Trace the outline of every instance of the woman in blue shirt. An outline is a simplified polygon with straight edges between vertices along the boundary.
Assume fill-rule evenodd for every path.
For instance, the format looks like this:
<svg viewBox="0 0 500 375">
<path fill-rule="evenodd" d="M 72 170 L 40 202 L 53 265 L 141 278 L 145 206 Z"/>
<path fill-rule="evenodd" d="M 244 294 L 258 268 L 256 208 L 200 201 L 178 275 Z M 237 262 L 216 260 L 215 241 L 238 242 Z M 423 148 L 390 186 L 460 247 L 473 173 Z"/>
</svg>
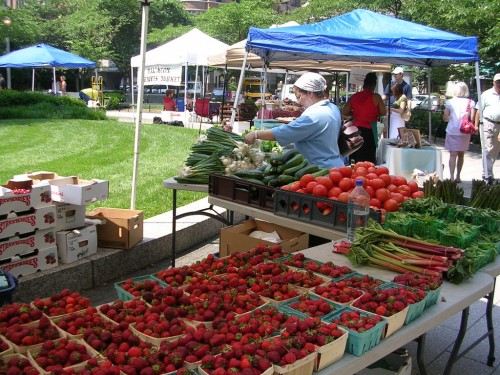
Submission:
<svg viewBox="0 0 500 375">
<path fill-rule="evenodd" d="M 341 114 L 338 108 L 325 97 L 325 91 L 327 87 L 326 81 L 320 74 L 308 72 L 301 76 L 294 84 L 294 91 L 298 103 L 305 108 L 301 116 L 287 125 L 283 125 L 267 130 L 259 130 L 248 133 L 245 137 L 245 143 L 252 143 L 257 139 L 276 141 L 282 146 L 291 144 L 311 163 L 323 168 L 343 167 L 344 163 L 338 148 L 338 137 L 341 126 Z"/>
</svg>

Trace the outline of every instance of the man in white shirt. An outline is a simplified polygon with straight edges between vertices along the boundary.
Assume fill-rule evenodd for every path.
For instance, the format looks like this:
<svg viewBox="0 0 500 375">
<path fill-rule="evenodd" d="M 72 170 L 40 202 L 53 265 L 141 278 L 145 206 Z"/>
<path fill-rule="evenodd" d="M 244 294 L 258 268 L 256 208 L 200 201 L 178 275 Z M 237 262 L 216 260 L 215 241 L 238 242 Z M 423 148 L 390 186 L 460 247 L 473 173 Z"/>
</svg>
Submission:
<svg viewBox="0 0 500 375">
<path fill-rule="evenodd" d="M 491 186 L 495 179 L 493 175 L 493 166 L 498 156 L 500 149 L 500 73 L 498 73 L 494 76 L 493 83 L 493 87 L 482 93 L 480 101 L 476 107 L 476 109 L 479 109 L 479 103 L 481 104 L 481 109 L 483 120 L 483 131 L 484 139 L 483 152 L 486 159 L 486 170 L 483 170 L 483 177 Z M 479 112 L 477 110 L 475 121 L 476 128 L 478 128 L 480 119 Z"/>
</svg>

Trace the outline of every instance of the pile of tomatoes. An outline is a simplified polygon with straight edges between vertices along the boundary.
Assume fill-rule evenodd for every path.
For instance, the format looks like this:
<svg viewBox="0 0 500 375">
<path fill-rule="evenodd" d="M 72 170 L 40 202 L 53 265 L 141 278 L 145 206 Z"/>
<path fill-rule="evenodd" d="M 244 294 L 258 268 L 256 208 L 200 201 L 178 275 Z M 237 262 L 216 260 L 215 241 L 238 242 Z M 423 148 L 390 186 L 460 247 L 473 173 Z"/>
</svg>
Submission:
<svg viewBox="0 0 500 375">
<path fill-rule="evenodd" d="M 349 194 L 355 186 L 357 180 L 363 181 L 363 186 L 370 196 L 370 207 L 374 209 L 381 209 L 385 211 L 391 212 L 399 210 L 400 204 L 410 198 L 420 198 L 424 196 L 423 191 L 420 191 L 416 181 L 407 181 L 405 177 L 390 175 L 387 167 L 383 166 L 376 167 L 372 162 L 357 162 L 352 169 L 350 166 L 330 169 L 329 174 L 323 176 L 315 177 L 311 174 L 307 174 L 301 177 L 300 180 L 288 185 L 281 187 L 281 189 L 292 191 L 299 193 L 303 193 L 347 203 Z"/>
</svg>

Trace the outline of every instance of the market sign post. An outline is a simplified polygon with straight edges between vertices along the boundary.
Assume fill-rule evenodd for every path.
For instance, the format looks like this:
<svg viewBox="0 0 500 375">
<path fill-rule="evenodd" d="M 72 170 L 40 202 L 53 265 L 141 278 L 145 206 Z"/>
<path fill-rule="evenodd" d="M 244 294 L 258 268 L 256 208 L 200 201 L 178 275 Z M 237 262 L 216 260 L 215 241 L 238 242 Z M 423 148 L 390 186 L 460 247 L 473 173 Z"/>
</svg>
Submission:
<svg viewBox="0 0 500 375">
<path fill-rule="evenodd" d="M 182 64 L 176 65 L 164 65 L 146 66 L 144 74 L 144 85 L 164 85 L 179 86 L 181 85 L 182 69 Z"/>
</svg>

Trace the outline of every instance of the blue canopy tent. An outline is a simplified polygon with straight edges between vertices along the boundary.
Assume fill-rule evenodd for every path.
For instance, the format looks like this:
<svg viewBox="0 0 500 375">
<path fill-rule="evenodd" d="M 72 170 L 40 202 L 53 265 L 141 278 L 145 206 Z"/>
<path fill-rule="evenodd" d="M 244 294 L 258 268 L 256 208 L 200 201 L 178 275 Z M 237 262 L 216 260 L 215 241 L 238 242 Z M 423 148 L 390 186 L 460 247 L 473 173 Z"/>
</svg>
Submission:
<svg viewBox="0 0 500 375">
<path fill-rule="evenodd" d="M 52 67 L 53 69 L 53 80 L 54 84 L 53 91 L 55 91 L 55 68 L 88 68 L 95 67 L 96 63 L 92 61 L 62 50 L 56 48 L 46 44 L 42 43 L 19 50 L 14 51 L 10 53 L 0 57 L 0 67 L 13 68 L 45 68 Z M 34 69 L 33 70 L 32 91 L 34 91 Z"/>
<path fill-rule="evenodd" d="M 427 67 L 464 63 L 475 63 L 477 90 L 480 99 L 479 60 L 477 37 L 467 37 L 365 10 L 360 9 L 318 23 L 297 26 L 265 29 L 250 28 L 247 39 L 246 50 L 261 56 L 265 65 L 278 61 L 289 61 L 308 60 L 316 62 L 329 61 L 340 61 L 382 63 L 400 64 Z M 431 116 L 429 112 L 429 137 L 431 133 Z M 430 87 L 430 74 L 427 82 Z"/>
</svg>

